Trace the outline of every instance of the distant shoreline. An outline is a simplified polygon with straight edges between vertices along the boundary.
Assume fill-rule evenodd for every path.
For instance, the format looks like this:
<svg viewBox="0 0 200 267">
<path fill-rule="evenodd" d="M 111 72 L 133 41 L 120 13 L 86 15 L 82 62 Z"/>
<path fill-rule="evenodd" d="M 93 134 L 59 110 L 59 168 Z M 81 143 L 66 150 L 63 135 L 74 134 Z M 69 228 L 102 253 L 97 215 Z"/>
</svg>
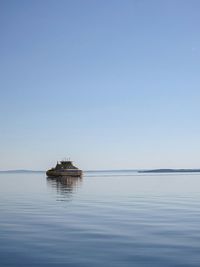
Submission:
<svg viewBox="0 0 200 267">
<path fill-rule="evenodd" d="M 1 171 L 0 172 L 1 173 L 42 173 L 46 171 L 29 170 L 3 170 Z"/>
<path fill-rule="evenodd" d="M 140 173 L 195 173 L 200 172 L 200 169 L 155 169 L 153 170 L 143 170 L 137 171 Z"/>
</svg>

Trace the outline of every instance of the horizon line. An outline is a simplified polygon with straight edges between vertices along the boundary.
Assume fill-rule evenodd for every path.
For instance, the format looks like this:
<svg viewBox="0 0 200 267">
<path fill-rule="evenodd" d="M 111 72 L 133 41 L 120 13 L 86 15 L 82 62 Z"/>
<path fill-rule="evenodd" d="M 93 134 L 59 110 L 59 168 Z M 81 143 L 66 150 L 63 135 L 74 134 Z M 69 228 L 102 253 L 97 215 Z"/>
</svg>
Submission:
<svg viewBox="0 0 200 267">
<path fill-rule="evenodd" d="M 104 172 L 121 171 L 186 171 L 200 171 L 200 168 L 153 168 L 155 169 L 147 168 L 149 169 L 146 168 L 142 169 L 101 169 L 87 170 L 83 170 L 83 172 Z M 0 170 L 0 173 L 11 172 L 43 172 L 47 172 L 44 170 L 38 170 L 20 169 L 12 169 L 10 170 Z"/>
</svg>

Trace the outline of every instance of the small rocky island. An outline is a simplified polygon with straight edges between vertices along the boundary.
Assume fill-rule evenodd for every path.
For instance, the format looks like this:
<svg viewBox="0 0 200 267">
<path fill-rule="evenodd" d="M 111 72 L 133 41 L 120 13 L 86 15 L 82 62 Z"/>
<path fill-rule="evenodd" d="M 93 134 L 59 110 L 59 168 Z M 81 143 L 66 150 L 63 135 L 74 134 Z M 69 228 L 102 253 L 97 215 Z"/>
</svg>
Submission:
<svg viewBox="0 0 200 267">
<path fill-rule="evenodd" d="M 60 161 L 59 163 L 58 161 L 56 167 L 52 168 L 46 172 L 46 175 L 49 177 L 68 177 L 66 176 L 74 177 L 78 177 L 82 176 L 82 170 L 79 169 L 72 164 L 72 161 Z"/>
</svg>

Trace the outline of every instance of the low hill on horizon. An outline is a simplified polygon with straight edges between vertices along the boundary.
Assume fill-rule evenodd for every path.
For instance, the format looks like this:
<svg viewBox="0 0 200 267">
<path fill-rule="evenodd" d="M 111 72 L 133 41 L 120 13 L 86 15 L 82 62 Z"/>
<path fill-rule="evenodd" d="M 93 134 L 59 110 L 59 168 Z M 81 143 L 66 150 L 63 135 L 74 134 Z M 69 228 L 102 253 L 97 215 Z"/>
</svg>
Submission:
<svg viewBox="0 0 200 267">
<path fill-rule="evenodd" d="M 151 170 L 141 170 L 137 172 L 142 173 L 178 173 L 176 172 L 183 173 L 196 172 L 200 172 L 200 169 L 155 169 Z"/>
<path fill-rule="evenodd" d="M 21 169 L 17 170 L 0 170 L 0 173 L 37 173 L 44 172 L 46 171 L 36 170 L 28 170 Z"/>
</svg>

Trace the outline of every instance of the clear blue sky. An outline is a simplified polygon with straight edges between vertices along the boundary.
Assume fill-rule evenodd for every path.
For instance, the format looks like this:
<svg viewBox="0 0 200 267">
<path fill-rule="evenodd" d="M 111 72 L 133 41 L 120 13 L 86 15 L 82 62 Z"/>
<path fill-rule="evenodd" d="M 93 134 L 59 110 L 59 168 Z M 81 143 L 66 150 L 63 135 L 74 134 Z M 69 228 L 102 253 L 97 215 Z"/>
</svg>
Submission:
<svg viewBox="0 0 200 267">
<path fill-rule="evenodd" d="M 153 0 L 49 0 L 0 0 L 0 9 L 1 40 L 0 47 L 0 91 L 0 169 L 45 169 L 64 157 L 71 157 L 82 169 L 117 169 L 175 167 L 187 168 L 200 167 L 200 28 L 200 0 L 171 0 L 167 1 Z"/>
</svg>

